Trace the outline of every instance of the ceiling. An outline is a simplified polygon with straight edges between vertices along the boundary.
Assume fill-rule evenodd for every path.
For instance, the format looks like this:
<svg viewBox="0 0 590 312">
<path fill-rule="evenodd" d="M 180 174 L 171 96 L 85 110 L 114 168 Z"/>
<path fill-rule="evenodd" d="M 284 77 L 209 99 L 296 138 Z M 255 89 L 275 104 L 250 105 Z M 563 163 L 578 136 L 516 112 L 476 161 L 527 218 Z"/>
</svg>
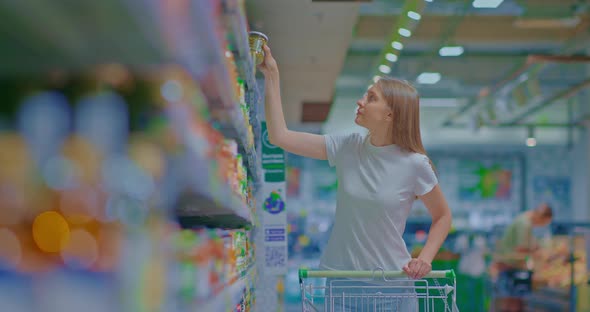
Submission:
<svg viewBox="0 0 590 312">
<path fill-rule="evenodd" d="M 269 33 L 273 50 L 281 68 L 283 100 L 288 122 L 294 126 L 301 124 L 302 102 L 309 101 L 331 103 L 331 111 L 322 131 L 329 132 L 353 129 L 354 103 L 365 91 L 380 64 L 391 65 L 391 75 L 413 82 L 421 94 L 423 135 L 427 145 L 464 144 L 523 144 L 532 124 L 539 144 L 560 144 L 568 140 L 568 124 L 581 121 L 587 111 L 584 102 L 589 59 L 583 58 L 526 64 L 529 55 L 585 55 L 589 46 L 590 18 L 586 1 L 570 0 L 506 0 L 496 9 L 475 8 L 470 0 L 437 0 L 431 3 L 420 0 L 395 1 L 377 0 L 366 2 L 342 1 L 326 2 L 275 0 L 250 0 L 249 17 L 253 27 Z M 432 85 L 418 84 L 416 79 L 421 72 L 439 72 L 443 79 Z M 454 57 L 439 57 L 439 49 L 446 45 L 456 45 L 464 47 L 464 54 Z M 405 38 L 395 34 L 401 24 L 410 29 L 412 36 Z M 385 62 L 384 52 L 394 52 L 399 57 L 396 63 Z M 404 44 L 400 53 L 389 47 L 393 37 Z M 421 14 L 420 21 L 409 20 L 406 14 L 408 8 Z M 577 85 L 571 92 L 559 94 Z M 485 90 L 490 91 L 488 96 L 481 96 Z"/>
<path fill-rule="evenodd" d="M 281 74 L 282 94 L 283 104 L 287 122 L 292 126 L 301 126 L 302 102 L 330 102 L 335 90 L 335 82 L 340 73 L 345 60 L 348 48 L 353 38 L 352 33 L 358 17 L 359 3 L 351 2 L 322 2 L 283 0 L 248 0 L 246 3 L 251 29 L 264 32 L 269 36 L 269 42 L 273 55 L 277 60 Z"/>
<path fill-rule="evenodd" d="M 569 123 L 581 124 L 587 117 L 588 58 L 590 21 L 588 0 L 504 0 L 498 8 L 490 9 L 473 8 L 472 0 L 404 0 L 341 1 L 287 0 L 245 0 L 251 29 L 264 32 L 270 36 L 270 45 L 281 69 L 283 103 L 287 121 L 293 127 L 329 132 L 352 129 L 355 101 L 364 93 L 380 65 L 390 65 L 392 75 L 413 82 L 421 94 L 423 137 L 427 145 L 464 144 L 522 144 L 533 124 L 540 144 L 561 144 L 568 139 Z M 191 55 L 203 49 L 198 37 L 215 30 L 201 27 L 197 20 L 183 36 L 172 38 L 182 43 L 186 50 L 171 51 L 162 39 L 168 25 L 183 26 L 182 21 L 157 18 L 190 4 L 198 14 L 208 1 L 159 2 L 151 0 L 108 0 L 79 3 L 60 1 L 49 4 L 40 0 L 4 2 L 0 4 L 0 54 L 0 76 L 51 70 L 57 64 L 67 64 L 72 70 L 90 62 L 99 63 L 114 59 L 125 64 L 148 64 L 173 59 L 175 54 Z M 465 51 L 460 57 L 440 57 L 438 51 L 444 45 L 460 45 Z M 438 72 L 442 78 L 438 83 L 430 85 L 420 84 L 415 80 L 421 72 Z M 301 122 L 318 112 L 326 112 L 330 106 L 326 122 Z M 577 56 L 550 60 L 531 59 L 531 55 Z M 409 38 L 401 37 L 397 32 L 402 25 L 413 32 Z M 419 21 L 409 20 L 408 9 L 422 14 Z M 404 43 L 401 51 L 393 50 L 390 44 L 394 39 Z M 385 62 L 385 53 L 397 54 L 397 63 Z"/>
</svg>

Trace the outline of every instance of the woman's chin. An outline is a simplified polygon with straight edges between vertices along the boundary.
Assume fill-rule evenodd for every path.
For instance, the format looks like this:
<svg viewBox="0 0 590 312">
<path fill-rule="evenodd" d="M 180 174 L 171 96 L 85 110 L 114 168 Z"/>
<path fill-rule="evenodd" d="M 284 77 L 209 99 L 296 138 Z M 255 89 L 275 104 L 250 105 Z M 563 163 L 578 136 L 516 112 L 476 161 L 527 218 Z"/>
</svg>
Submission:
<svg viewBox="0 0 590 312">
<path fill-rule="evenodd" d="M 361 119 L 359 115 L 357 115 L 354 120 L 355 124 L 360 125 L 358 126 L 363 126 L 361 120 Z"/>
</svg>

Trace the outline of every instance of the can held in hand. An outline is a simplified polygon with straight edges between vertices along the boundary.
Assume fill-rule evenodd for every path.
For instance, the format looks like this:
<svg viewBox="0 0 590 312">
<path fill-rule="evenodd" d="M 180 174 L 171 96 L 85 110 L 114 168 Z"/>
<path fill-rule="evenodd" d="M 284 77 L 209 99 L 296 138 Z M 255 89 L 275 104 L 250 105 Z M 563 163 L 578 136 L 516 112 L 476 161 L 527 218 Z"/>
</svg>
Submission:
<svg viewBox="0 0 590 312">
<path fill-rule="evenodd" d="M 255 31 L 251 31 L 249 34 L 249 39 L 250 51 L 252 58 L 256 65 L 262 64 L 264 60 L 264 52 L 263 47 L 268 41 L 268 37 L 264 34 L 260 32 Z"/>
</svg>

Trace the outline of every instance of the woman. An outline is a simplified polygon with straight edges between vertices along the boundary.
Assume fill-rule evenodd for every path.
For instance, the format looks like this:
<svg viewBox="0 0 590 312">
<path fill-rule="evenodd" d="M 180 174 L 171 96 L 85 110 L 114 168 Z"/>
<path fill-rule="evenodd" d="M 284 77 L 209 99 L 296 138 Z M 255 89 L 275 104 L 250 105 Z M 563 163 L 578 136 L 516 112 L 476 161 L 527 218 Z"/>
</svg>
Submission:
<svg viewBox="0 0 590 312">
<path fill-rule="evenodd" d="M 330 165 L 336 167 L 339 182 L 336 214 L 332 234 L 320 260 L 320 268 L 330 270 L 372 270 L 378 268 L 386 270 L 402 270 L 412 279 L 420 279 L 432 270 L 431 263 L 448 234 L 451 224 L 451 213 L 437 180 L 436 176 L 422 144 L 419 121 L 419 97 L 415 89 L 407 83 L 396 79 L 384 78 L 377 81 L 357 103 L 358 107 L 355 123 L 369 130 L 369 135 L 354 134 L 346 135 L 320 135 L 291 131 L 286 126 L 282 109 L 278 67 L 269 47 L 264 45 L 265 59 L 259 68 L 265 77 L 266 88 L 265 111 L 269 138 L 270 142 L 292 153 L 317 159 L 328 160 Z M 413 203 L 417 198 L 423 201 L 432 216 L 432 223 L 426 244 L 417 258 L 412 259 L 402 237 L 406 221 Z"/>
</svg>

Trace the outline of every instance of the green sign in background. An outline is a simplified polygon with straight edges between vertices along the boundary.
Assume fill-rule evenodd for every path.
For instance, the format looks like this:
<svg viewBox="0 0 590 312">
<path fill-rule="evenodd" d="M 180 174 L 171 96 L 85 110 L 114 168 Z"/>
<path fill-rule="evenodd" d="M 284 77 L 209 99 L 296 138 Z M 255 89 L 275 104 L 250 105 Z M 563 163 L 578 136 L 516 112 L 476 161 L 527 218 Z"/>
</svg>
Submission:
<svg viewBox="0 0 590 312">
<path fill-rule="evenodd" d="M 282 148 L 271 144 L 268 138 L 268 134 L 266 122 L 262 122 L 262 167 L 264 171 L 264 182 L 285 182 L 285 154 Z"/>
</svg>

